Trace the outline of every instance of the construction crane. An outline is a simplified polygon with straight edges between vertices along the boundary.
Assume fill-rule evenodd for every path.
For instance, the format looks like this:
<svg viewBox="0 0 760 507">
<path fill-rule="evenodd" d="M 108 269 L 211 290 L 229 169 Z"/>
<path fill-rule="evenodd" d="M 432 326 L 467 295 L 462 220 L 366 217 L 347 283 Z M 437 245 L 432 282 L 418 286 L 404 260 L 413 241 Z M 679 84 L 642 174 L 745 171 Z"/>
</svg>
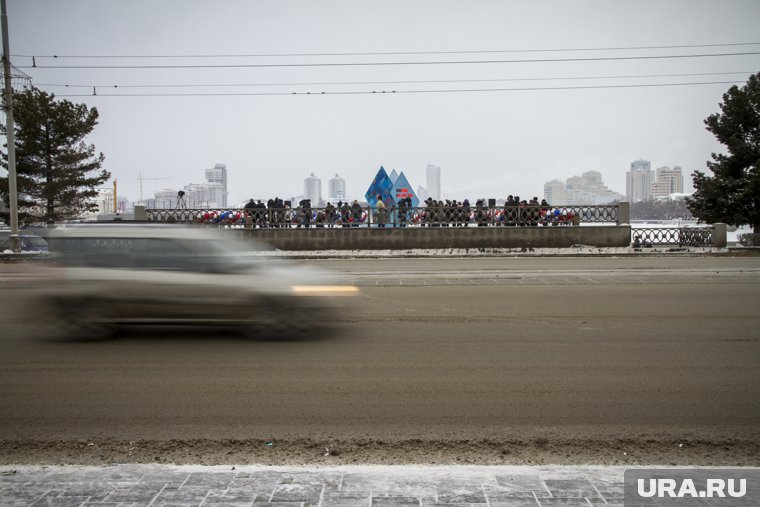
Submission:
<svg viewBox="0 0 760 507">
<path fill-rule="evenodd" d="M 162 178 L 152 177 L 144 178 L 141 173 L 138 173 L 139 189 L 139 203 L 143 205 L 143 181 L 146 180 L 169 180 L 173 178 L 160 177 Z"/>
</svg>

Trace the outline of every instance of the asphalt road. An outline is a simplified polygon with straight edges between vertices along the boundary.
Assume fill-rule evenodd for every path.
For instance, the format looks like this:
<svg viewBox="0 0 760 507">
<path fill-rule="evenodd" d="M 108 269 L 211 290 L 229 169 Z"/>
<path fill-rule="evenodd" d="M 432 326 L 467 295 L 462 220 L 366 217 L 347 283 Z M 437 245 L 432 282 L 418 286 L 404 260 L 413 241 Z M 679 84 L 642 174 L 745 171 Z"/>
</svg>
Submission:
<svg viewBox="0 0 760 507">
<path fill-rule="evenodd" d="M 12 269 L 4 266 L 0 289 L 4 302 L 0 342 L 0 462 L 70 461 L 75 462 L 131 461 L 226 462 L 241 455 L 257 462 L 310 462 L 325 445 L 339 446 L 345 462 L 433 462 L 463 458 L 471 462 L 531 462 L 530 455 L 542 462 L 627 462 L 626 445 L 640 461 L 745 464 L 760 461 L 760 258 L 691 257 L 629 258 L 370 259 L 299 261 L 333 269 L 362 289 L 361 303 L 339 315 L 336 335 L 300 343 L 250 340 L 212 330 L 160 332 L 146 329 L 103 342 L 52 341 L 33 334 L 33 326 L 15 317 L 20 304 Z M 283 454 L 268 460 L 269 440 L 276 442 Z M 685 442 L 694 452 L 679 456 L 684 451 L 678 442 Z"/>
</svg>

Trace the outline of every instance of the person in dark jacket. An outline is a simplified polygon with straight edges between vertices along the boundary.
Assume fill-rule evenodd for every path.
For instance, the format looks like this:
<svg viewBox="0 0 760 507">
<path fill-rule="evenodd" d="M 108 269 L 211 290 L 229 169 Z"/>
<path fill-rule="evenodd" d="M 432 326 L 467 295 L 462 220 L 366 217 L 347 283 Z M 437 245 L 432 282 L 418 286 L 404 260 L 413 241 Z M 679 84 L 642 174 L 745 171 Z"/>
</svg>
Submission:
<svg viewBox="0 0 760 507">
<path fill-rule="evenodd" d="M 399 227 L 405 227 L 407 219 L 407 203 L 406 198 L 402 198 L 398 200 L 397 215 L 397 220 Z"/>
<path fill-rule="evenodd" d="M 351 213 L 352 227 L 358 227 L 362 220 L 362 213 L 363 211 L 361 206 L 358 202 L 358 200 L 354 200 L 351 207 Z"/>
</svg>

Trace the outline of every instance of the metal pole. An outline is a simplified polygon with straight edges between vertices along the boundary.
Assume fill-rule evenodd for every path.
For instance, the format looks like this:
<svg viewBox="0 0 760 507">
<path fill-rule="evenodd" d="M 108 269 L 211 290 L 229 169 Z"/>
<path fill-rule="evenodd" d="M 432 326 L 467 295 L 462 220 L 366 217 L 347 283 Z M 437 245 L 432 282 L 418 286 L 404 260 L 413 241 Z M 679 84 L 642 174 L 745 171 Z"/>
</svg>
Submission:
<svg viewBox="0 0 760 507">
<path fill-rule="evenodd" d="M 11 231 L 10 238 L 12 252 L 20 251 L 18 223 L 17 185 L 16 174 L 15 139 L 13 112 L 13 95 L 11 85 L 11 71 L 7 14 L 6 0 L 0 0 L 0 23 L 2 27 L 3 60 L 4 82 L 5 91 L 4 98 L 4 107 L 6 115 L 6 131 L 8 150 L 8 176 L 9 190 L 10 224 Z"/>
</svg>

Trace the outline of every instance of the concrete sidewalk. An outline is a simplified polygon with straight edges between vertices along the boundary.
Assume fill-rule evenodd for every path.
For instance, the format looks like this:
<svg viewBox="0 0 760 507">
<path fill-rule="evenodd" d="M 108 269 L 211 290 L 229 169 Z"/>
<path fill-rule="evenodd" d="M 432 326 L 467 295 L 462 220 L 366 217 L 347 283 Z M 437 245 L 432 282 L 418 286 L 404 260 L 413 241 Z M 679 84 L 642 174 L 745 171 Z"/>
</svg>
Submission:
<svg viewBox="0 0 760 507">
<path fill-rule="evenodd" d="M 461 507 L 565 507 L 622 506 L 624 467 L 516 466 L 355 466 L 321 468 L 309 467 L 126 465 L 109 466 L 0 466 L 0 506 L 78 506 L 125 507 L 214 506 L 345 507 L 354 506 L 397 507 L 416 506 Z"/>
</svg>

